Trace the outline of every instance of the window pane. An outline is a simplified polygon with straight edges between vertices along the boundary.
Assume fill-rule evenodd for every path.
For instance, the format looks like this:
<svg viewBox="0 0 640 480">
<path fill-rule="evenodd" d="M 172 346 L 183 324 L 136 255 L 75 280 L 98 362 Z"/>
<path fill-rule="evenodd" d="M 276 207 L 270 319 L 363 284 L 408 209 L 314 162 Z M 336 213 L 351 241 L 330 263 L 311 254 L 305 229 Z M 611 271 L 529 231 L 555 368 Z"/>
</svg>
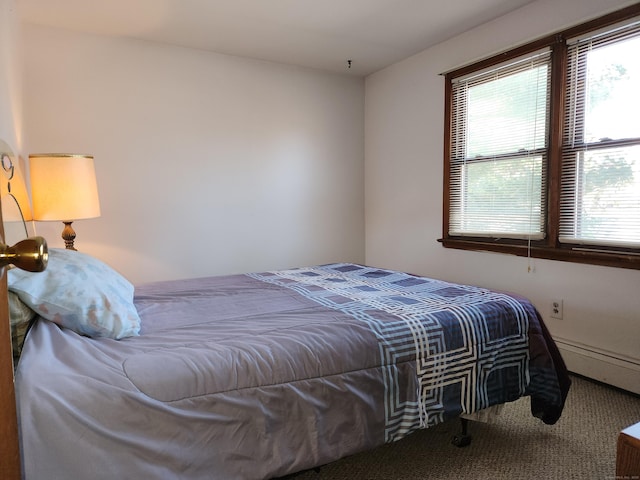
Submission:
<svg viewBox="0 0 640 480">
<path fill-rule="evenodd" d="M 640 36 L 619 42 L 607 45 L 588 51 L 587 56 L 587 86 L 585 120 L 585 142 L 590 143 L 599 141 L 603 139 L 620 139 L 640 137 L 640 122 L 638 118 L 640 110 Z"/>
<path fill-rule="evenodd" d="M 569 46 L 569 60 L 566 84 L 569 108 L 565 111 L 565 139 L 563 146 L 560 209 L 559 240 L 564 243 L 572 243 L 636 248 L 640 246 L 640 123 L 638 117 L 640 104 L 640 23 L 632 22 L 626 25 L 619 25 L 608 31 L 595 32 L 592 36 L 577 40 Z"/>
<path fill-rule="evenodd" d="M 452 132 L 450 148 L 449 223 L 449 234 L 457 236 L 479 236 L 493 238 L 543 238 L 545 223 L 545 199 L 546 153 L 550 82 L 550 49 L 541 49 L 526 56 L 511 60 L 487 70 L 472 73 L 468 77 L 452 78 Z"/>
<path fill-rule="evenodd" d="M 623 148 L 593 150 L 578 153 L 574 172 L 565 172 L 573 177 L 574 197 L 564 196 L 561 206 L 561 225 L 560 240 L 566 242 L 617 245 L 640 246 L 640 146 Z"/>
<path fill-rule="evenodd" d="M 467 158 L 544 148 L 546 135 L 548 68 L 546 64 L 504 76 L 497 74 L 494 79 L 469 87 L 468 91 Z"/>
<path fill-rule="evenodd" d="M 470 235 L 500 237 L 517 237 L 530 236 L 541 239 L 543 228 L 543 204 L 542 197 L 543 187 L 542 168 L 543 162 L 542 155 L 516 158 L 486 161 L 476 161 L 465 164 L 462 168 L 462 189 L 454 195 L 457 208 L 453 208 L 450 223 L 451 235 Z"/>
</svg>

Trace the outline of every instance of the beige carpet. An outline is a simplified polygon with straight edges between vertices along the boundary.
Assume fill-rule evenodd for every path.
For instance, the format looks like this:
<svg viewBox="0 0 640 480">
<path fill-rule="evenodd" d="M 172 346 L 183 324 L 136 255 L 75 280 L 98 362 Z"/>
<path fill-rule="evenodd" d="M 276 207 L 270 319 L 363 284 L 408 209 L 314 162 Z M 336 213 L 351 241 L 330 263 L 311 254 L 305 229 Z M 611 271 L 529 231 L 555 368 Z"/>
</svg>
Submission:
<svg viewBox="0 0 640 480">
<path fill-rule="evenodd" d="M 469 432 L 473 438 L 471 445 L 464 448 L 454 447 L 449 440 L 461 431 L 459 421 L 447 422 L 430 429 L 418 431 L 400 441 L 323 466 L 319 472 L 309 471 L 288 477 L 297 480 L 357 480 L 472 479 L 482 480 L 523 479 L 539 480 L 546 479 L 615 480 L 615 457 L 617 436 L 621 429 L 640 421 L 640 397 L 617 390 L 574 376 L 563 416 L 556 425 L 548 426 L 530 415 L 528 397 L 507 405 L 495 424 L 471 422 Z"/>
</svg>

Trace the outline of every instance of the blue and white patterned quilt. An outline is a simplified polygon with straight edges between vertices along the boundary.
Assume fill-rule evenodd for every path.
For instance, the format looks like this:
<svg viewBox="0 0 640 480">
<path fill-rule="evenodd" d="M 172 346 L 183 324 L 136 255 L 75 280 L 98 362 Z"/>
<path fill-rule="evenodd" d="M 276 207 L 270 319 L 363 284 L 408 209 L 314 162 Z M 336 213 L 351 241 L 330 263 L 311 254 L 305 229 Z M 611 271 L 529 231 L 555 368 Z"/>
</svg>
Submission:
<svg viewBox="0 0 640 480">
<path fill-rule="evenodd" d="M 252 274 L 253 278 L 288 288 L 326 307 L 342 312 L 366 323 L 377 337 L 381 362 L 384 366 L 386 441 L 397 440 L 413 430 L 434 425 L 454 416 L 476 412 L 490 406 L 514 400 L 524 395 L 536 393 L 535 384 L 531 389 L 529 329 L 532 321 L 538 329 L 540 318 L 532 304 L 522 298 L 474 286 L 456 284 L 395 271 L 352 264 L 332 264 L 321 266 Z M 405 398 L 400 393 L 397 364 L 408 360 L 414 361 L 418 386 L 415 399 Z M 562 406 L 565 396 L 554 371 L 538 372 L 547 384 L 538 387 L 545 403 Z"/>
</svg>

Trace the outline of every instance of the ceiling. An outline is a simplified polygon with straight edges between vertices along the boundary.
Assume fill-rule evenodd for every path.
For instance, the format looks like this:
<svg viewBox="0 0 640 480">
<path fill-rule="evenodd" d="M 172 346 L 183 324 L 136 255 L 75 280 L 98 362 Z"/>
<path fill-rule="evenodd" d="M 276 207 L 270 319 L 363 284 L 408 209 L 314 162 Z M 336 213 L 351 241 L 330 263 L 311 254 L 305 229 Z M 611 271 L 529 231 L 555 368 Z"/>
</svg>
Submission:
<svg viewBox="0 0 640 480">
<path fill-rule="evenodd" d="M 213 51 L 221 53 L 362 76 L 367 75 L 465 31 L 518 8 L 534 0 L 19 0 L 15 0 L 21 17 L 25 22 L 98 34 L 135 38 Z M 353 61 L 348 69 L 348 59 Z"/>
</svg>

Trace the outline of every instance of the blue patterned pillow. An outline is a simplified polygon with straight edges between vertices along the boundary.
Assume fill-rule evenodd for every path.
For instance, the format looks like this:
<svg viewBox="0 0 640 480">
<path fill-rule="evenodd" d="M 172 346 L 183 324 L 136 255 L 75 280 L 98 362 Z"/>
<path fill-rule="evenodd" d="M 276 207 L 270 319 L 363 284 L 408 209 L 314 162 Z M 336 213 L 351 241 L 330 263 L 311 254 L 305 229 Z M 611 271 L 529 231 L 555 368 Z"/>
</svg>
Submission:
<svg viewBox="0 0 640 480">
<path fill-rule="evenodd" d="M 59 325 L 73 330 L 80 334 L 92 337 L 107 337 L 117 339 L 140 334 L 140 319 L 133 303 L 134 286 L 114 270 L 102 262 L 88 255 L 75 251 L 63 249 L 49 249 L 49 262 L 45 271 L 37 273 L 28 272 L 14 268 L 7 273 L 9 291 L 15 292 L 23 302 L 42 317 Z"/>
</svg>

